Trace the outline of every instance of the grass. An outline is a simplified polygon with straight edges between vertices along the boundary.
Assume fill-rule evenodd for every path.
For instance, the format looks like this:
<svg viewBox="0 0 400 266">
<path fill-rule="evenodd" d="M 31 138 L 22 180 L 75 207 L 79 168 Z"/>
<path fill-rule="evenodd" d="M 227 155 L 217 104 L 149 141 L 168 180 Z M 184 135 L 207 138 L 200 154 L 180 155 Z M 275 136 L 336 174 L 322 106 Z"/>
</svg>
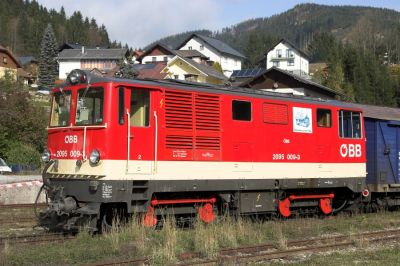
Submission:
<svg viewBox="0 0 400 266">
<path fill-rule="evenodd" d="M 324 219 L 312 218 L 281 221 L 253 222 L 246 219 L 235 219 L 228 217 L 222 218 L 214 223 L 207 225 L 201 222 L 196 222 L 192 228 L 186 229 L 176 228 L 174 218 L 166 218 L 163 228 L 159 230 L 143 227 L 139 219 L 134 219 L 124 226 L 118 226 L 100 235 L 92 236 L 84 231 L 80 233 L 76 239 L 63 242 L 37 245 L 14 246 L 10 244 L 0 247 L 0 265 L 78 265 L 99 262 L 107 262 L 147 257 L 153 265 L 173 264 L 177 262 L 180 254 L 187 252 L 195 252 L 206 258 L 215 258 L 220 249 L 245 245 L 253 245 L 261 243 L 270 243 L 280 249 L 286 249 L 288 240 L 315 237 L 331 234 L 348 234 L 366 231 L 379 230 L 398 227 L 398 221 L 400 217 L 400 212 L 387 212 L 375 214 L 366 214 L 353 217 L 344 216 L 328 217 Z M 320 265 L 321 260 L 330 265 L 329 256 L 314 256 L 304 264 L 311 265 Z M 356 244 L 357 248 L 368 249 L 372 246 L 366 241 L 359 240 Z M 343 260 L 339 260 L 335 254 L 331 261 L 337 261 L 337 265 L 343 265 Z M 345 259 L 354 255 L 343 255 Z M 385 250 L 385 252 L 391 253 L 391 249 Z M 116 220 L 113 224 L 119 224 Z"/>
<path fill-rule="evenodd" d="M 35 224 L 35 216 L 31 207 L 25 208 L 0 208 L 0 220 L 8 220 L 14 222 L 8 222 L 4 223 L 0 222 L 0 237 L 12 236 L 16 235 L 27 234 L 33 233 L 33 228 L 32 228 Z M 30 221 L 23 221 L 19 219 L 23 217 L 24 218 L 32 218 L 32 222 Z M 43 207 L 39 207 L 38 210 L 39 211 L 43 209 Z"/>
</svg>

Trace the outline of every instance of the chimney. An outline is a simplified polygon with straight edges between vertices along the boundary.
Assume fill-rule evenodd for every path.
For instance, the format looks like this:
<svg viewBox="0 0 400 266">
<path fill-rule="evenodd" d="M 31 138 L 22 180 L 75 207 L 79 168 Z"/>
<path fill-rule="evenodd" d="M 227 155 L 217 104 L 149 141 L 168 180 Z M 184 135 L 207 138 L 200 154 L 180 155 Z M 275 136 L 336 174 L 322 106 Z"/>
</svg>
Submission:
<svg viewBox="0 0 400 266">
<path fill-rule="evenodd" d="M 82 45 L 81 50 L 82 54 L 86 53 L 85 52 L 85 47 L 83 46 Z"/>
</svg>

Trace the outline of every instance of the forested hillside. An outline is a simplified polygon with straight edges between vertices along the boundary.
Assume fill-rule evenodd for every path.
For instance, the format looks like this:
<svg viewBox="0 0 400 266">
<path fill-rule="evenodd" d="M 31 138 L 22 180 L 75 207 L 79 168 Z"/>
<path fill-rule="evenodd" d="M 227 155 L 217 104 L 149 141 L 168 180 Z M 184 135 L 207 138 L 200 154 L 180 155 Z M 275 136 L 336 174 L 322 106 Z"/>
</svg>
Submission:
<svg viewBox="0 0 400 266">
<path fill-rule="evenodd" d="M 74 12 L 72 16 L 67 18 L 63 8 L 59 11 L 52 9 L 48 9 L 40 5 L 36 1 L 18 0 L 0 0 L 0 44 L 8 47 L 18 56 L 31 55 L 38 56 L 44 31 L 48 23 L 52 25 L 59 45 L 65 42 L 74 43 L 79 43 L 94 47 L 97 45 L 105 47 L 111 46 L 107 31 L 104 25 L 99 26 L 94 18 L 84 18 L 79 11 Z M 116 46 L 115 41 L 112 45 Z"/>
<path fill-rule="evenodd" d="M 301 4 L 283 13 L 267 18 L 252 19 L 224 29 L 217 32 L 202 30 L 196 32 L 217 38 L 229 44 L 246 55 L 247 59 L 244 63 L 244 67 L 254 67 L 263 54 L 267 51 L 282 38 L 289 40 L 299 48 L 309 54 L 311 63 L 316 62 L 328 62 L 328 70 L 325 74 L 314 77 L 315 80 L 347 95 L 349 100 L 363 103 L 392 106 L 400 106 L 400 71 L 396 66 L 400 61 L 400 13 L 393 10 L 377 8 L 348 6 L 328 6 L 313 4 Z M 187 32 L 164 38 L 158 41 L 174 47 L 184 40 L 191 32 Z"/>
<path fill-rule="evenodd" d="M 350 100 L 365 103 L 394 106 L 400 106 L 400 70 L 396 67 L 400 62 L 400 13 L 393 10 L 377 8 L 349 6 L 329 6 L 313 4 L 301 4 L 283 13 L 267 18 L 255 18 L 215 32 L 204 29 L 195 32 L 220 39 L 245 54 L 247 58 L 244 63 L 243 68 L 255 66 L 264 53 L 281 38 L 287 39 L 309 54 L 311 63 L 316 62 L 328 62 L 328 71 L 323 75 L 315 77 L 316 81 L 346 94 Z M 18 56 L 29 55 L 38 56 L 43 33 L 48 23 L 52 24 L 59 45 L 65 42 L 82 44 L 89 46 L 117 47 L 121 45 L 115 41 L 110 43 L 107 31 L 104 25 L 98 26 L 95 19 L 84 18 L 79 11 L 74 12 L 72 16 L 67 18 L 63 8 L 59 11 L 46 9 L 35 1 L 19 0 L 1 0 L 0 5 L 0 44 L 7 46 Z M 174 48 L 193 32 L 186 32 L 160 39 L 160 41 Z"/>
<path fill-rule="evenodd" d="M 378 8 L 350 6 L 329 6 L 313 4 L 301 4 L 281 14 L 266 18 L 255 18 L 221 30 L 216 32 L 202 30 L 202 34 L 211 35 L 227 43 L 246 54 L 249 60 L 246 64 L 251 64 L 275 42 L 281 38 L 285 38 L 292 42 L 300 48 L 307 51 L 316 33 L 332 33 L 338 41 L 366 50 L 370 50 L 374 55 L 383 57 L 386 52 L 389 54 L 391 62 L 398 63 L 400 60 L 400 13 L 393 10 Z M 187 32 L 159 40 L 173 47 L 187 37 L 192 32 Z"/>
</svg>

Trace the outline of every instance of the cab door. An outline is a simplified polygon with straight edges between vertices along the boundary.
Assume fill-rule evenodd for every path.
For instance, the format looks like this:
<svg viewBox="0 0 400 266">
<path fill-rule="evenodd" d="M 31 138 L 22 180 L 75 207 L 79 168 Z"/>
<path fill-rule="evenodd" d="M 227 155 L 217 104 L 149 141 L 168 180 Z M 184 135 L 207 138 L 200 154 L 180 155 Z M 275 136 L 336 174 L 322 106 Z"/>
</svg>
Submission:
<svg viewBox="0 0 400 266">
<path fill-rule="evenodd" d="M 327 108 L 316 108 L 316 113 L 314 139 L 316 141 L 315 146 L 315 157 L 316 162 L 320 163 L 335 160 L 334 148 L 333 150 L 332 147 L 336 141 L 338 133 L 336 128 L 332 128 L 332 110 Z M 321 165 L 318 167 L 322 167 L 322 163 Z"/>
<path fill-rule="evenodd" d="M 147 89 L 141 89 L 133 88 L 128 90 L 129 106 L 127 109 L 127 113 L 129 117 L 128 125 L 129 139 L 129 143 L 128 147 L 129 151 L 128 169 L 128 173 L 139 174 L 151 174 L 153 170 L 155 155 L 155 134 L 153 110 L 153 105 L 154 99 L 152 99 L 153 94 L 151 90 Z"/>
</svg>

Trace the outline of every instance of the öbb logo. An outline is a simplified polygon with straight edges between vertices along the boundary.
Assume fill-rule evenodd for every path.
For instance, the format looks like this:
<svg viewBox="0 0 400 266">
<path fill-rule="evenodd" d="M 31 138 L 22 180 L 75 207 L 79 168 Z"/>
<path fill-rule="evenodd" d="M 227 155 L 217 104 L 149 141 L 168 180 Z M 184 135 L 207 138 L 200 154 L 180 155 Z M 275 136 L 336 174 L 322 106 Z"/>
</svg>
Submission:
<svg viewBox="0 0 400 266">
<path fill-rule="evenodd" d="M 360 144 L 342 144 L 340 147 L 340 153 L 342 157 L 347 157 L 351 158 L 356 157 L 361 157 L 362 153 Z"/>
<path fill-rule="evenodd" d="M 67 144 L 72 143 L 76 143 L 78 142 L 78 138 L 77 135 L 66 135 L 65 138 L 65 143 Z"/>
</svg>

